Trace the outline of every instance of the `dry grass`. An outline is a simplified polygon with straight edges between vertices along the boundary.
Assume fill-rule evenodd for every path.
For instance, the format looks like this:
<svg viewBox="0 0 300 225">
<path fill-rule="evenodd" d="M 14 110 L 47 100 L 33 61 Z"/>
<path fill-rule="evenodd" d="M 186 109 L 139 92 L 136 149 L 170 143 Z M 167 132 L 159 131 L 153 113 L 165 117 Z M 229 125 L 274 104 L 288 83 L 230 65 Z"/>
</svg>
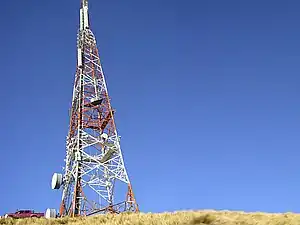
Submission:
<svg viewBox="0 0 300 225">
<path fill-rule="evenodd" d="M 0 224 L 7 225 L 58 225 L 62 224 L 81 225 L 300 225 L 300 215 L 291 213 L 279 214 L 255 213 L 232 212 L 224 211 L 217 212 L 217 211 L 192 211 L 188 212 L 179 212 L 155 214 L 148 213 L 115 215 L 103 215 L 84 218 L 63 218 L 46 220 L 48 219 L 25 219 L 21 220 L 9 219 L 0 219 Z"/>
</svg>

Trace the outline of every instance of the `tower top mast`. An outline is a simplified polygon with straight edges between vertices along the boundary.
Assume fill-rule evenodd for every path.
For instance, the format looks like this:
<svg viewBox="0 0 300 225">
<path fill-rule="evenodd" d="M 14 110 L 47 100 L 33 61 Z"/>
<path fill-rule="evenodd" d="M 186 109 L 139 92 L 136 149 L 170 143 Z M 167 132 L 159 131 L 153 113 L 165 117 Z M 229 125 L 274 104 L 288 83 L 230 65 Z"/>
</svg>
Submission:
<svg viewBox="0 0 300 225">
<path fill-rule="evenodd" d="M 80 30 L 82 30 L 86 28 L 89 28 L 89 22 L 88 5 L 88 0 L 83 0 L 81 1 L 80 16 Z"/>
<path fill-rule="evenodd" d="M 88 0 L 82 0 L 82 6 L 88 6 Z"/>
</svg>

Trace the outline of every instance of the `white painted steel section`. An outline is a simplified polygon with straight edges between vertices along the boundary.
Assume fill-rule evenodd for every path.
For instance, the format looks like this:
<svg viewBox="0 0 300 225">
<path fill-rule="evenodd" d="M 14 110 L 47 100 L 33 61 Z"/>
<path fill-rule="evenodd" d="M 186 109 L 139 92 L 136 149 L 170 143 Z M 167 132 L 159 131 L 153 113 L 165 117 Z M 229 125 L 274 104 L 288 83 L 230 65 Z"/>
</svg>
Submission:
<svg viewBox="0 0 300 225">
<path fill-rule="evenodd" d="M 89 22 L 88 11 L 88 7 L 86 6 L 83 7 L 83 13 L 84 21 L 83 25 L 84 23 L 84 29 L 88 28 L 89 26 Z"/>
<path fill-rule="evenodd" d="M 84 22 L 83 17 L 83 11 L 81 7 L 80 12 L 80 30 L 83 30 L 83 26 Z"/>
<path fill-rule="evenodd" d="M 77 63 L 78 67 L 82 66 L 82 51 L 79 47 L 77 53 L 78 51 L 78 58 L 77 56 L 78 63 L 78 65 Z"/>
</svg>

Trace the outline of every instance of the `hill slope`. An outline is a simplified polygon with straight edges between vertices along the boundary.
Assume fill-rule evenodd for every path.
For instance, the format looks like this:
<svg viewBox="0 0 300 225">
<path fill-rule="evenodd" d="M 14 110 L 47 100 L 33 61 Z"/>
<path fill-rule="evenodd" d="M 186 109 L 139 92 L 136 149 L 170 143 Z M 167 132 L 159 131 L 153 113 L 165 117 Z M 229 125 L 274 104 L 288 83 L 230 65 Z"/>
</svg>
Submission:
<svg viewBox="0 0 300 225">
<path fill-rule="evenodd" d="M 226 211 L 192 211 L 190 212 L 179 212 L 155 214 L 148 213 L 115 215 L 103 215 L 84 218 L 69 218 L 53 219 L 49 220 L 45 219 L 25 219 L 21 220 L 7 219 L 0 219 L 0 224 L 15 225 L 55 225 L 60 224 L 83 225 L 157 225 L 227 225 L 300 225 L 300 215 L 291 213 L 279 214 L 255 213 L 232 212 Z"/>
</svg>

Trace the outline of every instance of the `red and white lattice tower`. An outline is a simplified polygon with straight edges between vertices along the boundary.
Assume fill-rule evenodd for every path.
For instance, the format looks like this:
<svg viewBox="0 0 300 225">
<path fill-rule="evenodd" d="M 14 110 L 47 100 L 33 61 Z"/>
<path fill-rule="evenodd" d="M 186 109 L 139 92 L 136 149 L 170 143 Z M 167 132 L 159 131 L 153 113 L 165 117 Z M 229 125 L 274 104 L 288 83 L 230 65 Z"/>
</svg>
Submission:
<svg viewBox="0 0 300 225">
<path fill-rule="evenodd" d="M 117 132 L 114 120 L 114 110 L 112 109 L 101 65 L 95 37 L 89 26 L 88 0 L 81 0 L 80 17 L 80 26 L 78 34 L 77 52 L 78 56 L 77 67 L 73 90 L 72 106 L 70 114 L 70 119 L 69 130 L 66 143 L 66 150 L 65 166 L 62 174 L 58 173 L 54 173 L 52 180 L 52 189 L 62 189 L 62 198 L 59 213 L 60 216 L 71 216 L 90 215 L 98 213 L 116 213 L 132 211 L 137 212 L 138 208 L 124 163 L 120 145 L 120 138 Z M 47 212 L 48 217 L 52 217 L 54 212 L 48 209 Z M 115 202 L 115 196 L 123 198 L 122 201 Z"/>
</svg>

